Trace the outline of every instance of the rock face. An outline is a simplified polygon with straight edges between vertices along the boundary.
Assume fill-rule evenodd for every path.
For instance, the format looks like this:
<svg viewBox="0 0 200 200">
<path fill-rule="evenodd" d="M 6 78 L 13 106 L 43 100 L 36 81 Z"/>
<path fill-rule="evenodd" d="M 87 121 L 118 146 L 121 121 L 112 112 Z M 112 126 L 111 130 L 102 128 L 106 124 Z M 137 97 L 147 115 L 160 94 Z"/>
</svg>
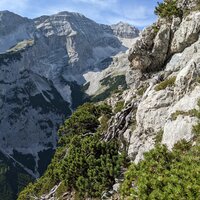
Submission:
<svg viewBox="0 0 200 200">
<path fill-rule="evenodd" d="M 141 37 L 136 43 L 130 51 L 129 60 L 131 61 L 131 65 L 136 69 L 147 70 L 147 71 L 158 70 L 158 69 L 165 61 L 166 60 L 168 51 L 171 33 L 170 30 L 170 24 L 163 22 L 162 23 L 156 35 L 156 33 L 155 26 L 158 26 L 154 25 L 146 29 L 141 33 Z"/>
<path fill-rule="evenodd" d="M 131 47 L 129 58 L 131 64 L 134 69 L 140 69 L 144 71 L 157 71 L 163 68 L 165 63 L 172 55 L 176 53 L 181 52 L 187 47 L 194 43 L 198 38 L 200 30 L 199 17 L 199 12 L 192 12 L 187 16 L 182 19 L 178 18 L 179 17 L 174 17 L 172 21 L 164 19 L 159 19 L 156 23 L 144 30 L 141 34 L 140 38 L 132 48 Z"/>
<path fill-rule="evenodd" d="M 176 32 L 175 30 L 174 36 L 172 40 L 171 47 L 170 51 L 173 53 L 181 52 L 187 47 L 197 41 L 199 35 L 200 29 L 200 14 L 199 12 L 195 12 L 195 13 L 189 15 L 185 18 L 184 18 L 180 24 L 180 26 Z"/>
<path fill-rule="evenodd" d="M 110 26 L 98 24 L 82 15 L 77 13 L 63 12 L 50 16 L 44 16 L 31 20 L 17 15 L 8 11 L 1 11 L 0 16 L 0 35 L 0 139 L 0 147 L 5 152 L 11 155 L 25 166 L 28 167 L 25 157 L 31 155 L 31 159 L 34 164 L 31 168 L 36 177 L 43 172 L 49 161 L 45 162 L 41 162 L 44 157 L 50 158 L 56 145 L 56 132 L 63 119 L 70 115 L 73 109 L 82 103 L 87 95 L 83 94 L 82 89 L 82 85 L 90 81 L 85 79 L 84 74 L 91 72 L 100 72 L 111 64 L 113 56 L 128 49 L 123 45 L 121 39 L 126 38 L 133 40 L 138 34 L 138 30 L 127 25 L 114 26 Z"/>
<path fill-rule="evenodd" d="M 178 0 L 178 7 L 180 8 L 189 10 L 194 9 L 198 9 L 199 1 L 200 0 Z"/>
<path fill-rule="evenodd" d="M 200 49 L 199 30 L 200 27 L 198 18 L 200 13 L 197 10 L 182 19 L 181 22 L 174 26 L 175 21 L 177 21 L 175 17 L 171 22 L 173 26 L 168 25 L 161 25 L 159 30 L 155 35 L 152 26 L 148 28 L 141 34 L 140 38 L 132 48 L 129 57 L 133 70 L 140 69 L 145 71 L 147 69 L 151 71 L 162 69 L 162 71 L 151 74 L 143 74 L 146 78 L 138 79 L 138 85 L 148 82 L 149 87 L 140 99 L 135 99 L 138 104 L 137 111 L 135 116 L 137 124 L 135 130 L 131 132 L 129 149 L 128 152 L 132 160 L 136 162 L 142 159 L 143 153 L 153 148 L 156 143 L 156 137 L 161 133 L 161 143 L 166 144 L 169 149 L 173 147 L 175 143 L 183 139 L 190 141 L 193 137 L 193 126 L 197 123 L 197 119 L 191 114 L 191 110 L 198 108 L 197 103 L 200 98 L 199 91 L 200 91 L 200 87 L 198 79 L 200 75 L 200 60 L 199 53 Z M 175 80 L 172 85 L 167 85 L 161 89 L 157 89 L 157 86 L 161 83 L 174 78 Z M 163 47 L 160 46 L 160 53 L 155 53 L 160 43 Z M 131 89 L 133 94 L 138 88 L 134 86 Z M 156 64 L 155 59 L 159 60 L 160 65 Z M 166 59 L 169 59 L 167 63 L 165 65 Z M 171 55 L 170 60 L 168 55 Z M 155 39 L 151 41 L 152 37 Z"/>
</svg>

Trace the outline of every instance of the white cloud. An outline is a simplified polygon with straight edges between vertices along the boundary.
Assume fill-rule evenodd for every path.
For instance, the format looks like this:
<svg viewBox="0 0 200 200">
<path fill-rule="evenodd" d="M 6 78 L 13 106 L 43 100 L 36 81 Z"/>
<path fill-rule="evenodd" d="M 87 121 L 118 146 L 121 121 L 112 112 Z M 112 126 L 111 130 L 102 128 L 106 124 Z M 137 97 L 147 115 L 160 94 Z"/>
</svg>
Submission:
<svg viewBox="0 0 200 200">
<path fill-rule="evenodd" d="M 127 22 L 136 26 L 142 27 L 146 26 L 150 24 L 155 20 L 155 16 L 153 14 L 153 10 L 152 10 L 145 6 L 131 6 L 133 7 L 123 6 L 125 7 L 120 7 L 120 8 L 115 10 L 116 14 L 112 16 L 111 17 L 110 15 L 108 20 L 110 21 L 109 23 L 115 22 L 113 23 L 115 23 L 120 20 L 123 21 Z"/>
<path fill-rule="evenodd" d="M 80 2 L 88 4 L 92 4 L 98 6 L 107 7 L 116 3 L 117 3 L 117 0 L 72 0 L 75 2 Z"/>
<path fill-rule="evenodd" d="M 123 21 L 127 22 L 136 26 L 143 27 L 148 25 L 152 23 L 155 19 L 153 15 L 153 6 L 149 7 L 146 5 L 142 5 L 136 2 L 140 0 L 138 0 L 134 3 L 127 3 L 127 1 L 117 0 L 57 0 L 53 1 L 45 0 L 0 0 L 0 10 L 9 10 L 16 13 L 26 17 L 33 18 L 38 17 L 42 15 L 49 15 L 57 13 L 61 11 L 69 11 L 78 12 L 83 14 L 97 22 L 111 24 L 116 23 L 119 21 Z"/>
<path fill-rule="evenodd" d="M 19 13 L 24 11 L 28 5 L 28 0 L 0 0 L 0 10 L 7 10 L 12 11 L 16 13 Z"/>
</svg>

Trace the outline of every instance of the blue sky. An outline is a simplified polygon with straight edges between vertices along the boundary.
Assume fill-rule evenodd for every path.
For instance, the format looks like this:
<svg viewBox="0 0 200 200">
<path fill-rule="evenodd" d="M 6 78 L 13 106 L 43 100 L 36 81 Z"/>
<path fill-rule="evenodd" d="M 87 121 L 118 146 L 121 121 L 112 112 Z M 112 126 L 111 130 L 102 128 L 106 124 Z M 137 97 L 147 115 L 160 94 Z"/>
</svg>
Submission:
<svg viewBox="0 0 200 200">
<path fill-rule="evenodd" d="M 150 24 L 156 20 L 156 17 L 153 12 L 155 6 L 158 0 L 0 0 L 0 10 L 9 10 L 26 17 L 32 18 L 37 17 L 43 15 L 47 15 L 54 14 L 61 11 L 70 11 L 77 12 L 81 13 L 97 22 L 107 24 L 112 24 L 121 21 L 127 22 L 136 26 L 142 28 Z"/>
</svg>

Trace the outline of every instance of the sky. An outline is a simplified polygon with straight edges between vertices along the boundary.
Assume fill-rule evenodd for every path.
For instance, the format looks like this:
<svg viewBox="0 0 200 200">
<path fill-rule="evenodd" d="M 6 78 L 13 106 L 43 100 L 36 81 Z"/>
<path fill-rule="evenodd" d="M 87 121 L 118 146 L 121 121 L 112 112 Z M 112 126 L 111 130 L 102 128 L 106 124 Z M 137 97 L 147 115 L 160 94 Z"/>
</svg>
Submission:
<svg viewBox="0 0 200 200">
<path fill-rule="evenodd" d="M 131 24 L 139 28 L 143 28 L 149 25 L 156 20 L 156 16 L 154 14 L 154 9 L 156 5 L 158 0 L 0 0 L 0 10 L 8 10 L 18 14 L 22 16 L 33 18 L 38 17 L 42 15 L 49 15 L 57 13 L 61 11 L 65 11 L 78 12 L 83 14 L 87 17 L 99 23 L 108 24 L 114 24 L 120 21 L 126 22 Z"/>
</svg>

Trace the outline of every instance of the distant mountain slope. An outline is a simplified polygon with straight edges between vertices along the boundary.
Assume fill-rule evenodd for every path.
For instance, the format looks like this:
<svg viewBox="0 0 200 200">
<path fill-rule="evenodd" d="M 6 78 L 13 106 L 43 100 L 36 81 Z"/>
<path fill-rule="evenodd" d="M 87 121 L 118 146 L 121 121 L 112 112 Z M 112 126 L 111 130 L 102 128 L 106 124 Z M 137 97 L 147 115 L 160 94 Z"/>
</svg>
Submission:
<svg viewBox="0 0 200 200">
<path fill-rule="evenodd" d="M 8 156 L 7 158 L 0 150 L 0 189 L 1 187 L 0 194 L 0 198 L 3 200 L 12 200 L 17 198 L 17 193 L 18 193 L 32 180 L 33 180 L 32 176 L 29 175 L 20 165 L 11 158 Z"/>
<path fill-rule="evenodd" d="M 43 173 L 53 153 L 57 140 L 56 132 L 65 117 L 69 116 L 76 107 L 84 102 L 88 96 L 84 90 L 83 84 L 90 82 L 82 75 L 93 71 L 100 72 L 111 64 L 113 59 L 112 56 L 127 50 L 121 40 L 126 39 L 132 40 L 137 36 L 139 31 L 129 25 L 121 23 L 113 26 L 98 24 L 82 15 L 77 13 L 63 12 L 50 16 L 44 16 L 31 20 L 7 11 L 2 11 L 0 14 L 0 27 L 2 31 L 0 33 L 0 146 L 7 153 L 12 156 L 27 168 L 31 169 L 36 177 Z M 28 156 L 31 160 L 32 166 L 26 162 Z"/>
</svg>

